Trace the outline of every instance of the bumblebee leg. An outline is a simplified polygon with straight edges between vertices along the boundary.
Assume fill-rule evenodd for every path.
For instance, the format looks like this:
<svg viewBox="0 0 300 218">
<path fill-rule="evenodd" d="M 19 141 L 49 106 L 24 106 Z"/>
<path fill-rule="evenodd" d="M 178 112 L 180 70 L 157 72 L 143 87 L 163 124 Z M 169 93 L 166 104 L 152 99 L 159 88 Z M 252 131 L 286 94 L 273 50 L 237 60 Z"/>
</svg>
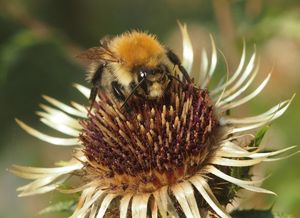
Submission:
<svg viewBox="0 0 300 218">
<path fill-rule="evenodd" d="M 93 104 L 96 98 L 98 92 L 98 88 L 94 86 L 94 87 L 91 88 L 89 99 L 91 102 L 91 104 Z"/>
<path fill-rule="evenodd" d="M 170 80 L 174 80 L 173 79 L 180 83 L 181 84 L 183 84 L 183 82 L 177 77 L 171 74 L 169 74 L 167 75 Z"/>
<path fill-rule="evenodd" d="M 101 79 L 104 67 L 103 65 L 100 65 L 97 70 L 93 75 L 92 80 L 91 78 L 92 87 L 91 89 L 89 98 L 90 102 L 91 102 L 89 111 L 91 111 L 92 108 L 98 93 L 99 88 L 101 81 Z"/>
<path fill-rule="evenodd" d="M 98 90 L 100 85 L 102 75 L 104 68 L 104 66 L 102 65 L 100 65 L 97 70 L 93 75 L 92 80 L 91 78 L 91 82 L 93 86 L 90 93 L 89 99 L 91 102 L 92 103 L 94 102 L 97 95 Z"/>
<path fill-rule="evenodd" d="M 168 49 L 166 54 L 170 61 L 175 65 L 177 65 L 182 74 L 184 79 L 188 82 L 190 83 L 191 81 L 190 77 L 189 76 L 189 75 L 185 69 L 181 64 L 181 62 L 177 55 L 172 51 L 173 50 Z"/>
</svg>

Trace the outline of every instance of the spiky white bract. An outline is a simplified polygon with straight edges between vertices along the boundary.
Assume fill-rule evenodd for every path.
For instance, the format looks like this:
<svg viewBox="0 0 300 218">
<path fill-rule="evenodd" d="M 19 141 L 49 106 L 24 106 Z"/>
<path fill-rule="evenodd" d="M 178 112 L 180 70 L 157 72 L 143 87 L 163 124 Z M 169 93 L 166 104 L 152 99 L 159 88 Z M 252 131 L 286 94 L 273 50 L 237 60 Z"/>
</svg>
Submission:
<svg viewBox="0 0 300 218">
<path fill-rule="evenodd" d="M 178 210 L 171 197 L 176 199 L 186 217 L 201 217 L 200 209 L 196 199 L 196 192 L 203 198 L 214 212 L 221 217 L 230 217 L 225 208 L 218 200 L 209 184 L 210 179 L 209 174 L 247 190 L 260 193 L 276 194 L 259 186 L 263 180 L 242 180 L 227 174 L 219 169 L 219 166 L 234 167 L 246 167 L 253 166 L 266 161 L 281 159 L 272 157 L 288 152 L 294 155 L 294 146 L 270 152 L 262 152 L 260 147 L 249 147 L 242 145 L 235 139 L 249 137 L 253 130 L 265 126 L 282 115 L 288 108 L 293 98 L 281 102 L 262 114 L 250 117 L 238 118 L 226 115 L 226 111 L 236 108 L 248 102 L 260 93 L 266 85 L 270 78 L 270 73 L 258 87 L 247 95 L 243 95 L 250 86 L 258 72 L 259 66 L 256 53 L 252 54 L 248 63 L 246 63 L 246 49 L 244 45 L 239 65 L 234 73 L 216 87 L 210 91 L 210 96 L 214 102 L 214 107 L 219 119 L 219 124 L 225 131 L 218 142 L 218 148 L 207 165 L 193 175 L 174 184 L 166 185 L 152 192 L 134 192 L 120 193 L 112 191 L 107 187 L 103 187 L 98 181 L 90 181 L 78 187 L 68 190 L 63 190 L 58 188 L 75 172 L 85 171 L 85 163 L 87 159 L 81 151 L 82 147 L 77 139 L 83 127 L 78 120 L 88 118 L 87 108 L 73 101 L 70 106 L 48 96 L 42 96 L 52 106 L 40 105 L 42 111 L 36 112 L 43 123 L 67 136 L 63 138 L 48 135 L 29 126 L 20 120 L 16 120 L 20 127 L 30 134 L 53 145 L 68 146 L 78 146 L 72 160 L 65 162 L 63 166 L 51 168 L 24 167 L 15 165 L 10 170 L 16 175 L 34 181 L 17 189 L 21 196 L 26 196 L 45 193 L 56 189 L 65 193 L 81 192 L 81 196 L 74 212 L 71 217 L 84 217 L 99 218 L 103 217 L 113 201 L 119 198 L 119 218 L 126 218 L 129 210 L 132 218 L 145 218 L 149 215 L 154 218 L 159 217 L 179 217 Z M 210 59 L 204 48 L 202 54 L 200 78 L 201 84 L 197 84 L 202 88 L 207 88 L 215 72 L 218 61 L 217 48 L 211 36 L 212 50 Z M 190 39 L 185 25 L 180 24 L 183 40 L 183 65 L 190 74 L 193 62 L 193 51 Z M 75 83 L 74 87 L 88 99 L 90 89 Z"/>
</svg>

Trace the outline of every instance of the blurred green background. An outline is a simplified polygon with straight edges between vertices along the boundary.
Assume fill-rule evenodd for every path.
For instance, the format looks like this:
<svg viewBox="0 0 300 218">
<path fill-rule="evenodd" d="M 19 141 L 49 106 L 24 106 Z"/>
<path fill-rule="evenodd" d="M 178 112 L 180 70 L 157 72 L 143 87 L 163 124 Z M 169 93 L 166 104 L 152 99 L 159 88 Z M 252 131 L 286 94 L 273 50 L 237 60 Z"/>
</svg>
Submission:
<svg viewBox="0 0 300 218">
<path fill-rule="evenodd" d="M 181 48 L 181 41 L 177 20 L 187 23 L 194 47 L 196 57 L 199 63 L 201 47 L 205 47 L 210 50 L 208 36 L 211 32 L 216 40 L 218 46 L 226 56 L 231 70 L 236 67 L 241 53 L 242 42 L 245 38 L 249 54 L 253 52 L 255 43 L 261 60 L 261 79 L 273 68 L 272 80 L 263 93 L 239 112 L 234 112 L 235 115 L 252 115 L 266 110 L 280 101 L 288 98 L 294 93 L 300 93 L 300 2 L 296 0 L 215 0 L 211 1 L 197 0 L 109 0 L 76 0 L 0 0 L 0 155 L 0 218 L 17 218 L 38 217 L 37 212 L 50 204 L 58 198 L 68 198 L 52 193 L 35 197 L 18 198 L 15 188 L 27 182 L 15 177 L 5 170 L 14 163 L 28 165 L 51 167 L 54 161 L 67 160 L 71 155 L 70 149 L 51 146 L 28 135 L 15 124 L 14 117 L 20 118 L 31 125 L 47 132 L 53 133 L 40 124 L 34 113 L 38 108 L 38 104 L 42 102 L 41 94 L 47 94 L 65 102 L 76 100 L 86 104 L 84 99 L 72 88 L 72 83 L 76 82 L 86 85 L 84 73 L 74 57 L 83 49 L 98 45 L 100 37 L 117 34 L 132 29 L 146 30 L 157 35 L 159 39 L 180 54 Z M 300 156 L 296 156 L 275 164 L 265 164 L 256 171 L 272 172 L 272 176 L 263 185 L 279 194 L 279 198 L 251 194 L 249 200 L 241 204 L 246 208 L 269 208 L 273 206 L 274 211 L 290 214 L 300 218 Z M 298 95 L 285 115 L 275 122 L 263 142 L 272 148 L 278 148 L 299 143 L 300 105 L 299 95 Z M 54 214 L 42 215 L 42 217 L 66 217 L 68 214 Z M 199 69 L 198 64 L 194 70 Z"/>
</svg>

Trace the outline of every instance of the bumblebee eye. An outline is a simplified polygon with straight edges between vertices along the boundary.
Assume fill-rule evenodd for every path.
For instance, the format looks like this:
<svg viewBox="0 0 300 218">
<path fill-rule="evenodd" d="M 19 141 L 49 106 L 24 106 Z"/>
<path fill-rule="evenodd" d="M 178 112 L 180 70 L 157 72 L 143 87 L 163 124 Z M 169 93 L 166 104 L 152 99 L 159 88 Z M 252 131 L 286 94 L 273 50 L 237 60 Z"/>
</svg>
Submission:
<svg viewBox="0 0 300 218">
<path fill-rule="evenodd" d="M 142 78 L 146 78 L 147 73 L 145 71 L 141 71 L 140 74 Z"/>
<path fill-rule="evenodd" d="M 143 80 L 144 79 L 146 79 L 147 75 L 146 71 L 142 71 L 142 70 L 139 72 L 138 79 L 139 82 Z"/>
<path fill-rule="evenodd" d="M 140 87 L 144 90 L 145 94 L 148 94 L 148 90 L 146 80 L 147 76 L 147 72 L 143 70 L 140 70 L 138 74 L 138 82 Z"/>
</svg>

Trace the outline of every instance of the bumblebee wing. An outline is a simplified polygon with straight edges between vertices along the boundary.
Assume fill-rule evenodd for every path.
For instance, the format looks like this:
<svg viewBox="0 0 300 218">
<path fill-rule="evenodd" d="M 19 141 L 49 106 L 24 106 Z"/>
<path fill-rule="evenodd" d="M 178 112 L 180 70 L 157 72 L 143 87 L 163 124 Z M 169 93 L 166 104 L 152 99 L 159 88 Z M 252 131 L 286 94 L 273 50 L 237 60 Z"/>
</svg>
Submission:
<svg viewBox="0 0 300 218">
<path fill-rule="evenodd" d="M 86 76 L 87 81 L 91 82 L 93 78 L 95 73 L 99 68 L 101 66 L 103 66 L 110 62 L 116 62 L 118 61 L 109 50 L 103 47 L 94 47 L 86 50 L 80 53 L 77 57 L 86 70 L 87 74 L 87 78 Z"/>
<path fill-rule="evenodd" d="M 91 60 L 95 61 L 104 60 L 109 57 L 111 56 L 111 52 L 107 51 L 109 50 L 103 47 L 92 47 L 82 52 L 77 56 L 79 59 L 86 60 Z"/>
<path fill-rule="evenodd" d="M 110 43 L 113 38 L 111 35 L 106 35 L 102 38 L 101 38 L 99 42 L 101 47 L 108 49 L 106 48 L 108 48 L 108 44 Z"/>
</svg>

